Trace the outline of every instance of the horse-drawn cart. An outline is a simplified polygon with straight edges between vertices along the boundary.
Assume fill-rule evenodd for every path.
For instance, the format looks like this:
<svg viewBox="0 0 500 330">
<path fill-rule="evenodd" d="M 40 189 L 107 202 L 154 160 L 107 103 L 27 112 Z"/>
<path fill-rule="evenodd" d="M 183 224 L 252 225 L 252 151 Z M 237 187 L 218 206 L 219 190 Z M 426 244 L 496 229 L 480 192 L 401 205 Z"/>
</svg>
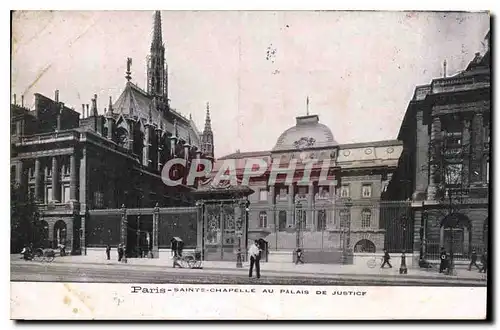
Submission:
<svg viewBox="0 0 500 330">
<path fill-rule="evenodd" d="M 171 248 L 173 256 L 173 269 L 177 266 L 181 268 L 202 269 L 202 260 L 200 251 L 196 251 L 193 253 L 183 253 L 184 243 L 181 238 L 177 237 L 173 237 L 171 241 Z"/>
<path fill-rule="evenodd" d="M 27 260 L 31 260 L 39 262 L 52 262 L 55 258 L 56 252 L 52 249 L 45 249 L 39 248 L 32 250 L 34 251 L 25 250 L 26 248 L 20 253 L 22 254 L 24 259 Z"/>
</svg>

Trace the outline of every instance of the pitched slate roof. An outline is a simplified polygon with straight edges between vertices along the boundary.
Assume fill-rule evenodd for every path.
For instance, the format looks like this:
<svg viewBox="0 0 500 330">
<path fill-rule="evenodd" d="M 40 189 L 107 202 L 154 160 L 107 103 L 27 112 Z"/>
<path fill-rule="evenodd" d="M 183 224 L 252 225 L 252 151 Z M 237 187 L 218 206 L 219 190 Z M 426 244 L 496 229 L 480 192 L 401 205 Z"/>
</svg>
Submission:
<svg viewBox="0 0 500 330">
<path fill-rule="evenodd" d="M 188 119 L 173 109 L 169 109 L 168 113 L 170 114 L 168 119 L 164 113 L 157 110 L 153 105 L 153 97 L 132 82 L 127 82 L 124 90 L 113 105 L 113 111 L 117 114 L 131 117 L 135 116 L 144 121 L 149 120 L 149 115 L 150 111 L 152 122 L 158 126 L 162 126 L 167 132 L 174 133 L 174 119 L 177 123 L 177 132 L 179 137 L 185 141 L 191 140 L 191 144 L 200 148 L 201 136 L 192 119 Z"/>
</svg>

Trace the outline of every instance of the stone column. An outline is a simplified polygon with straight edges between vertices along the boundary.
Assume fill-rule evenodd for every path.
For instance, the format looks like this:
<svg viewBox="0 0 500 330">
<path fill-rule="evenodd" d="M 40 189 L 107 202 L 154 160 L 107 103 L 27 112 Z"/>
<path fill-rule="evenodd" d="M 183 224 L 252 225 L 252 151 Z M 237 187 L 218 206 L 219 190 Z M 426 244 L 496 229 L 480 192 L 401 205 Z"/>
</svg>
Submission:
<svg viewBox="0 0 500 330">
<path fill-rule="evenodd" d="M 307 215 L 307 220 L 305 226 L 305 228 L 309 228 L 312 230 L 316 229 L 315 228 L 314 217 L 313 207 L 314 199 L 314 193 L 315 187 L 313 182 L 310 182 L 308 186 L 307 207 L 308 209 L 306 213 Z"/>
<path fill-rule="evenodd" d="M 56 156 L 53 156 L 52 159 L 52 201 L 55 202 L 59 202 L 60 200 L 60 196 L 59 192 L 60 188 L 59 179 L 59 175 L 58 160 Z"/>
<path fill-rule="evenodd" d="M 470 170 L 470 153 L 471 143 L 470 128 L 470 124 L 471 124 L 469 119 L 464 119 L 463 123 L 462 142 L 463 161 L 462 178 L 462 185 L 467 188 L 469 186 Z"/>
<path fill-rule="evenodd" d="M 294 186 L 295 185 L 291 184 L 289 186 L 288 184 L 287 205 L 288 203 L 287 218 L 287 227 L 292 224 L 294 214 L 293 214 L 295 210 L 294 209 Z"/>
<path fill-rule="evenodd" d="M 415 200 L 419 200 L 423 199 L 426 190 L 429 183 L 429 141 L 428 126 L 423 124 L 423 111 L 421 110 L 416 113 L 417 138 L 416 145 L 416 173 L 415 192 L 413 198 Z"/>
<path fill-rule="evenodd" d="M 420 231 L 422 227 L 422 210 L 419 209 L 414 211 L 414 215 L 413 232 L 414 232 L 413 237 L 413 254 L 418 258 L 420 251 L 421 246 Z"/>
<path fill-rule="evenodd" d="M 483 181 L 482 169 L 483 155 L 483 117 L 482 113 L 476 113 L 472 120 L 472 137 L 473 135 L 472 150 L 473 148 L 471 163 L 471 170 L 472 174 L 471 179 L 472 182 L 477 183 Z"/>
<path fill-rule="evenodd" d="M 201 204 L 197 205 L 197 250 L 199 250 L 202 254 L 202 259 L 203 257 L 203 230 L 204 226 L 203 215 L 203 206 L 204 205 Z"/>
<path fill-rule="evenodd" d="M 35 200 L 36 202 L 40 202 L 42 201 L 41 196 L 41 188 L 42 190 L 41 182 L 42 178 L 41 167 L 41 162 L 40 158 L 36 158 L 35 161 Z"/>
<path fill-rule="evenodd" d="M 339 222 L 334 220 L 338 217 L 336 213 L 336 200 L 337 202 L 336 195 L 336 180 L 335 183 L 330 183 L 329 188 L 329 201 L 331 202 L 332 208 L 330 212 L 327 213 L 329 213 L 328 220 L 331 228 L 339 228 L 338 223 Z"/>
<path fill-rule="evenodd" d="M 437 191 L 437 187 L 439 174 L 439 167 L 437 163 L 440 161 L 441 153 L 441 122 L 439 117 L 434 117 L 433 120 L 431 129 L 430 158 L 430 168 L 429 183 L 427 195 L 427 200 L 435 200 Z"/>
<path fill-rule="evenodd" d="M 86 212 L 87 208 L 88 199 L 88 195 L 87 190 L 89 189 L 88 184 L 88 172 L 89 174 L 87 167 L 87 152 L 86 148 L 82 148 L 82 156 L 80 160 L 80 170 L 79 177 L 80 175 L 79 184 L 79 193 L 80 195 L 79 200 L 81 204 L 81 209 L 80 207 L 81 212 Z"/>
<path fill-rule="evenodd" d="M 73 203 L 77 201 L 77 176 L 76 159 L 74 153 L 70 155 L 70 199 Z"/>
<path fill-rule="evenodd" d="M 269 218 L 268 219 L 268 227 L 272 227 L 269 224 L 273 224 L 272 225 L 275 231 L 277 231 L 276 221 L 275 212 L 275 187 L 276 186 L 273 185 L 269 186 L 268 199 L 269 212 L 268 214 Z"/>
</svg>

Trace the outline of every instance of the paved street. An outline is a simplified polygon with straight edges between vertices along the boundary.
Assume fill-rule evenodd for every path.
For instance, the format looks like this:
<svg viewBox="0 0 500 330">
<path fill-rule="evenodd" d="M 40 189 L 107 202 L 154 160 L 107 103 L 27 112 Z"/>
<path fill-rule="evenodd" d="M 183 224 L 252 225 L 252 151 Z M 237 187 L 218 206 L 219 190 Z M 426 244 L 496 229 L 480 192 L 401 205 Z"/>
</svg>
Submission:
<svg viewBox="0 0 500 330">
<path fill-rule="evenodd" d="M 46 263 L 18 260 L 11 260 L 11 281 L 84 282 L 135 283 L 141 283 L 226 284 L 256 284 L 285 285 L 375 285 L 414 286 L 418 285 L 435 286 L 486 286 L 486 281 L 479 279 L 458 279 L 442 275 L 433 277 L 410 276 L 388 274 L 384 275 L 364 274 L 318 274 L 269 270 L 263 270 L 261 279 L 248 279 L 248 268 L 239 269 L 235 268 L 174 269 L 170 267 L 149 265 L 113 264 L 99 264 L 60 262 Z"/>
</svg>

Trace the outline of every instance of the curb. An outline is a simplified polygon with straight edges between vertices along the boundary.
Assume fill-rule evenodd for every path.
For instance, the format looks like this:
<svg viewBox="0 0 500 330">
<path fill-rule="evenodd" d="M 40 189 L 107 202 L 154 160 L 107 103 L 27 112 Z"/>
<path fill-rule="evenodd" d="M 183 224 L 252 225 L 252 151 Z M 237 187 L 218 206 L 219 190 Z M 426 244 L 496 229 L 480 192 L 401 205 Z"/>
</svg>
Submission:
<svg viewBox="0 0 500 330">
<path fill-rule="evenodd" d="M 440 280 L 450 284 L 454 282 L 461 281 L 484 283 L 486 283 L 488 279 L 468 278 L 450 276 L 448 277 L 438 275 L 428 276 L 411 275 L 379 274 L 368 274 L 346 273 L 327 273 L 299 272 L 287 270 L 264 270 L 268 273 L 272 274 L 291 275 L 297 275 L 303 277 L 312 276 L 316 277 L 321 276 L 329 277 L 334 276 L 344 276 L 353 278 L 370 276 L 374 277 L 378 281 L 384 281 L 389 282 L 395 279 L 401 280 L 402 279 L 427 281 L 426 280 L 436 281 Z M 109 263 L 87 262 L 75 263 L 77 262 L 58 262 L 57 261 L 49 264 L 65 265 L 63 264 L 72 265 L 114 266 L 131 268 L 162 269 L 174 269 L 169 265 L 145 265 L 126 263 Z M 220 270 L 228 270 L 242 272 L 247 272 L 247 268 L 210 267 L 203 267 L 203 269 L 211 270 L 215 271 Z M 24 260 L 17 262 L 13 262 L 16 264 L 24 264 Z M 189 268 L 176 268 L 181 269 L 189 270 Z M 44 263 L 36 263 L 40 265 Z"/>
</svg>

